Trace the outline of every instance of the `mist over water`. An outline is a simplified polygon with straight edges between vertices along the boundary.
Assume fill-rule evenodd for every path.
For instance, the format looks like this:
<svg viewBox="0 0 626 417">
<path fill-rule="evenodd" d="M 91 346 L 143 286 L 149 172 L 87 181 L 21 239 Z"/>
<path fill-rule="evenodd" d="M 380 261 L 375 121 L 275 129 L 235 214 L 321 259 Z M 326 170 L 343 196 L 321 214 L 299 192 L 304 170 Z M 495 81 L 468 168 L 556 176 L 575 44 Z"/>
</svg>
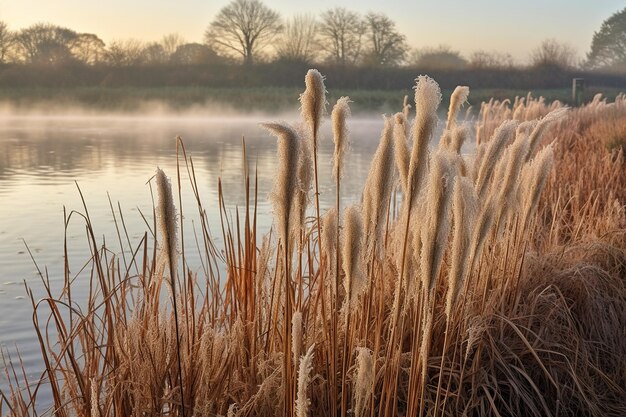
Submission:
<svg viewBox="0 0 626 417">
<path fill-rule="evenodd" d="M 43 369 L 32 323 L 32 308 L 23 284 L 30 286 L 37 300 L 45 295 L 39 272 L 48 278 L 56 295 L 61 291 L 64 281 L 63 261 L 64 235 L 67 235 L 70 275 L 74 279 L 73 298 L 79 303 L 87 298 L 90 271 L 82 269 L 91 260 L 84 219 L 78 213 L 85 214 L 80 192 L 84 197 L 99 247 L 105 244 L 126 267 L 144 236 L 153 226 L 151 180 L 158 165 L 172 179 L 173 191 L 177 195 L 176 170 L 176 136 L 182 136 L 187 155 L 191 157 L 203 206 L 209 217 L 212 237 L 219 249 L 222 244 L 217 184 L 221 181 L 228 218 L 235 219 L 237 209 L 242 216 L 245 208 L 243 141 L 246 145 L 248 166 L 253 186 L 255 174 L 258 180 L 258 232 L 264 235 L 272 225 L 272 213 L 267 197 L 272 187 L 276 168 L 276 139 L 259 126 L 259 122 L 271 120 L 298 121 L 298 114 L 264 115 L 169 114 L 160 112 L 138 114 L 86 114 L 65 112 L 42 114 L 0 111 L 0 267 L 0 346 L 15 358 L 15 346 L 19 349 L 30 378 L 35 382 Z M 381 115 L 354 116 L 349 122 L 351 148 L 347 156 L 342 184 L 342 205 L 358 202 L 384 124 Z M 188 267 L 203 277 L 202 267 L 193 231 L 199 223 L 197 207 L 190 185 L 187 170 L 181 158 L 182 209 L 185 232 L 185 251 Z M 319 154 L 320 184 L 320 203 L 323 210 L 335 204 L 334 182 L 331 175 L 333 144 L 331 139 L 330 124 L 327 120 L 322 127 Z M 6 388 L 6 376 L 0 373 L 0 389 Z M 64 227 L 64 211 L 69 220 L 67 231 Z M 46 311 L 42 310 L 38 316 L 45 321 Z"/>
<path fill-rule="evenodd" d="M 218 248 L 222 245 L 218 203 L 218 180 L 222 182 L 228 216 L 234 218 L 237 208 L 242 214 L 245 207 L 243 138 L 246 144 L 250 177 L 258 176 L 258 220 L 260 233 L 268 232 L 272 221 L 271 209 L 266 199 L 272 186 L 276 165 L 276 140 L 257 125 L 259 121 L 277 119 L 271 116 L 217 116 L 147 114 L 143 115 L 57 115 L 11 114 L 5 112 L 0 117 L 0 255 L 0 345 L 14 354 L 16 343 L 32 379 L 36 381 L 43 366 L 37 353 L 39 349 L 32 326 L 32 308 L 24 287 L 24 282 L 32 288 L 36 298 L 44 297 L 38 270 L 28 254 L 27 244 L 41 272 L 49 278 L 54 291 L 60 292 L 63 284 L 64 207 L 67 217 L 74 211 L 85 213 L 77 185 L 83 194 L 99 245 L 106 244 L 111 251 L 121 254 L 115 219 L 120 230 L 127 260 L 131 258 L 128 241 L 134 250 L 149 229 L 141 213 L 152 228 L 152 197 L 149 182 L 159 165 L 173 181 L 173 189 L 176 194 L 176 135 L 182 136 L 187 153 L 192 159 L 203 205 L 208 213 L 212 234 Z M 357 202 L 383 125 L 382 118 L 354 118 L 350 124 L 353 145 L 346 164 L 347 169 L 342 188 L 344 203 Z M 90 270 L 80 271 L 89 261 L 90 251 L 83 218 L 74 213 L 70 218 L 67 233 L 71 277 L 75 277 L 73 296 L 76 301 L 86 298 Z M 192 231 L 199 219 L 186 168 L 181 164 L 182 207 L 185 230 L 185 250 L 189 267 L 203 275 Z M 325 208 L 334 204 L 334 189 L 331 175 L 332 149 L 329 125 L 324 124 L 320 149 L 321 203 Z M 0 377 L 0 389 L 6 388 L 6 379 L 3 373 Z M 41 310 L 40 319 L 45 321 L 45 311 Z M 283 119 L 290 121 L 297 119 L 295 115 Z M 129 235 L 126 239 L 121 218 Z"/>
</svg>

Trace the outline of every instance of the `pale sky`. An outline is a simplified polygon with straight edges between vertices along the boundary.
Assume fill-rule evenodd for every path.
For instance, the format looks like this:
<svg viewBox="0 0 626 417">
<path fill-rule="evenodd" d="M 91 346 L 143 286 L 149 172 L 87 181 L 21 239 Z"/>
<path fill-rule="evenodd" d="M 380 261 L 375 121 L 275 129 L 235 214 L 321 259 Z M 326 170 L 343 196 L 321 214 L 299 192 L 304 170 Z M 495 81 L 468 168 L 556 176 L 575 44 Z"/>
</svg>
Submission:
<svg viewBox="0 0 626 417">
<path fill-rule="evenodd" d="M 626 0 L 475 0 L 471 1 L 453 0 L 404 0 L 388 1 L 362 0 L 358 1 L 322 0 L 303 2 L 284 0 L 265 0 L 265 4 L 285 17 L 298 13 L 311 13 L 316 15 L 329 8 L 340 6 L 363 13 L 370 11 L 383 12 L 395 21 L 400 31 L 405 34 L 411 47 L 432 47 L 445 44 L 467 56 L 473 51 L 480 49 L 507 52 L 521 62 L 525 62 L 530 52 L 547 37 L 571 44 L 581 57 L 588 51 L 593 33 L 599 28 L 603 20 L 626 6 Z M 221 8 L 228 4 L 227 0 L 0 0 L 0 20 L 5 21 L 13 31 L 39 22 L 49 22 L 83 32 L 95 33 L 106 42 L 123 38 L 135 38 L 149 41 L 158 40 L 165 34 L 177 32 L 188 41 L 202 42 L 205 29 Z"/>
</svg>

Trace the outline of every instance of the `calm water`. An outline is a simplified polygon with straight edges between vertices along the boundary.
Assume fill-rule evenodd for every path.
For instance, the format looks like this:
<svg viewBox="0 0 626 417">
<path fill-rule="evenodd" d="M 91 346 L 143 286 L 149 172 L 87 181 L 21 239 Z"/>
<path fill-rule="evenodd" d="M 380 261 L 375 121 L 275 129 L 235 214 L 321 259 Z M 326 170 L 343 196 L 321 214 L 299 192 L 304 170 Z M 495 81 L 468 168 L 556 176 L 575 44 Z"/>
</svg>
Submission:
<svg viewBox="0 0 626 417">
<path fill-rule="evenodd" d="M 32 308 L 23 284 L 31 286 L 36 298 L 45 296 L 37 267 L 48 276 L 54 291 L 58 294 L 63 284 L 63 264 L 64 212 L 85 212 L 78 189 L 82 191 L 99 245 L 105 243 L 109 249 L 119 254 L 122 250 L 116 230 L 112 205 L 117 221 L 121 223 L 120 208 L 133 249 L 138 245 L 147 229 L 142 213 L 152 225 L 152 198 L 149 183 L 158 165 L 173 179 L 176 174 L 175 136 L 182 135 L 188 154 L 192 156 L 203 205 L 209 214 L 211 230 L 220 232 L 218 202 L 218 179 L 222 181 L 228 212 L 232 215 L 245 204 L 243 177 L 242 136 L 246 139 L 249 172 L 258 171 L 259 202 L 258 221 L 260 232 L 268 231 L 272 222 L 271 210 L 266 198 L 272 186 L 276 163 L 276 140 L 257 125 L 261 118 L 159 117 L 64 117 L 0 116 L 0 346 L 14 358 L 18 347 L 31 380 L 36 380 L 43 368 L 32 326 Z M 342 181 L 342 201 L 346 204 L 358 201 L 383 124 L 382 117 L 354 118 L 349 123 L 352 145 L 346 161 L 345 175 Z M 74 300 L 85 299 L 88 288 L 88 273 L 79 274 L 82 266 L 89 262 L 89 247 L 85 231 L 85 221 L 73 214 L 67 229 L 71 276 L 77 275 L 73 288 Z M 196 204 L 184 169 L 182 174 L 186 251 L 189 267 L 199 272 L 201 267 L 191 229 L 198 223 Z M 334 187 L 331 175 L 332 145 L 328 123 L 323 128 L 319 155 L 321 203 L 323 208 L 334 205 Z M 6 389 L 6 376 L 0 371 L 0 389 Z M 45 402 L 51 398 L 45 390 L 38 396 Z M 222 242 L 218 232 L 213 237 L 219 248 Z M 45 312 L 41 312 L 39 320 L 45 320 Z M 125 252 L 129 247 L 123 235 Z M 36 265 L 30 257 L 27 246 L 33 255 Z"/>
<path fill-rule="evenodd" d="M 270 208 L 265 199 L 271 189 L 277 161 L 275 139 L 258 126 L 259 118 L 128 117 L 64 117 L 0 116 L 0 345 L 14 355 L 17 345 L 31 377 L 36 378 L 42 368 L 32 327 L 32 309 L 24 288 L 24 282 L 32 288 L 37 298 L 43 296 L 43 288 L 35 266 L 27 250 L 27 245 L 40 269 L 48 274 L 53 287 L 59 292 L 63 282 L 64 210 L 84 212 L 77 186 L 81 189 L 100 245 L 105 241 L 110 250 L 120 252 L 109 196 L 119 223 L 118 203 L 133 247 L 138 244 L 147 228 L 140 212 L 152 221 L 152 201 L 148 183 L 158 165 L 172 178 L 176 173 L 175 136 L 182 135 L 188 153 L 192 156 L 203 203 L 208 212 L 213 230 L 219 231 L 217 199 L 218 179 L 222 179 L 228 211 L 233 212 L 244 205 L 242 139 L 245 135 L 251 172 L 258 168 L 259 196 L 259 222 L 261 231 L 268 230 L 272 221 Z M 341 192 L 345 201 L 357 201 L 383 124 L 381 118 L 355 119 L 350 122 L 352 148 L 346 162 L 347 169 Z M 90 258 L 84 223 L 79 216 L 73 216 L 67 229 L 71 273 L 76 275 Z M 332 146 L 327 125 L 323 133 L 319 160 L 321 175 L 321 202 L 324 207 L 334 204 L 334 190 L 330 174 Z M 183 209 L 186 230 L 190 230 L 197 217 L 192 192 L 183 174 Z M 200 270 L 198 258 L 193 256 L 195 245 L 192 234 L 187 232 L 186 244 L 190 267 Z M 87 293 L 87 274 L 80 274 L 76 280 L 73 292 L 75 299 Z M 6 389 L 6 376 L 0 371 L 0 389 Z"/>
</svg>

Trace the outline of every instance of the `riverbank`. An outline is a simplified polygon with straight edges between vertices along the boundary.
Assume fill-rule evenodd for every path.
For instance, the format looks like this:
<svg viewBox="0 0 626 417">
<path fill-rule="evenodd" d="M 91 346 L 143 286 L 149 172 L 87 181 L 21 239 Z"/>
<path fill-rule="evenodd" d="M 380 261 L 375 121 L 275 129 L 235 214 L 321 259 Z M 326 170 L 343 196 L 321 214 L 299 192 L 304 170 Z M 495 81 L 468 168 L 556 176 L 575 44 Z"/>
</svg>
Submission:
<svg viewBox="0 0 626 417">
<path fill-rule="evenodd" d="M 72 112 L 78 110 L 85 112 L 118 112 L 122 113 L 152 111 L 177 112 L 218 110 L 222 113 L 272 113 L 276 114 L 292 110 L 302 89 L 287 87 L 222 88 L 198 86 L 185 86 L 183 87 L 74 87 L 6 88 L 0 89 L 0 106 L 3 110 L 46 114 L 60 112 Z M 328 97 L 329 103 L 334 103 L 340 96 L 349 96 L 353 101 L 353 113 L 392 113 L 400 110 L 402 106 L 401 98 L 406 95 L 412 95 L 412 90 L 370 90 L 344 89 L 334 91 Z M 571 89 L 539 89 L 530 91 L 517 89 L 472 89 L 470 84 L 471 93 L 469 104 L 476 108 L 483 102 L 492 98 L 501 100 L 506 99 L 514 100 L 516 96 L 526 96 L 529 92 L 535 97 L 543 97 L 549 102 L 556 100 L 568 103 L 571 98 Z M 588 87 L 585 92 L 584 101 L 590 101 L 596 93 L 601 93 L 611 101 L 621 91 L 617 88 L 603 87 Z M 447 107 L 446 99 L 452 91 L 443 89 L 444 102 L 443 106 Z"/>
</svg>

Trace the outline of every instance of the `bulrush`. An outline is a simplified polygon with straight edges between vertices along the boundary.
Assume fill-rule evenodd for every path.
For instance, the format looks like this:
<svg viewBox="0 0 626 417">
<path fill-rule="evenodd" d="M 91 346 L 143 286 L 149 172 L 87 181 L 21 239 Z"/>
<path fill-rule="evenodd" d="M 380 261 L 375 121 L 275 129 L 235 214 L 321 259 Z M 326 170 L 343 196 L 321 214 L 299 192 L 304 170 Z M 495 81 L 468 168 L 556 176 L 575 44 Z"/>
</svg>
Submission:
<svg viewBox="0 0 626 417">
<path fill-rule="evenodd" d="M 161 235 L 160 264 L 169 266 L 170 280 L 172 287 L 175 285 L 177 260 L 177 239 L 176 210 L 172 193 L 170 181 L 161 169 L 157 167 L 156 176 L 157 190 L 158 198 L 157 215 L 158 227 Z"/>
<path fill-rule="evenodd" d="M 366 282 L 362 266 L 363 228 L 363 224 L 360 211 L 358 206 L 352 205 L 345 209 L 344 214 L 342 257 L 342 264 L 345 275 L 344 285 L 346 292 L 346 302 L 343 304 L 349 309 L 353 302 L 366 287 Z"/>
<path fill-rule="evenodd" d="M 371 163 L 370 169 L 363 189 L 362 206 L 363 219 L 365 230 L 365 247 L 368 258 L 374 253 L 379 256 L 378 252 L 381 248 L 382 234 L 394 180 L 394 166 L 393 119 L 389 117 L 384 117 L 384 127 L 380 141 Z"/>
<path fill-rule="evenodd" d="M 180 387 L 181 409 L 181 413 L 183 417 L 186 415 L 184 402 L 185 398 L 183 388 L 183 374 L 181 352 L 181 342 L 178 316 L 176 270 L 177 256 L 176 211 L 173 198 L 170 181 L 161 169 L 157 167 L 156 177 L 158 196 L 157 216 L 159 228 L 163 242 L 161 246 L 161 258 L 163 263 L 166 260 L 169 266 L 170 284 L 172 292 L 172 299 L 175 325 L 176 335 L 177 355 L 178 373 Z"/>
<path fill-rule="evenodd" d="M 277 153 L 279 163 L 274 185 L 269 197 L 273 207 L 275 219 L 279 235 L 284 245 L 289 245 L 290 223 L 290 218 L 292 214 L 293 201 L 298 189 L 298 178 L 296 174 L 298 170 L 300 140 L 295 130 L 285 123 L 263 123 L 261 126 L 265 128 L 278 138 Z"/>
<path fill-rule="evenodd" d="M 331 115 L 334 147 L 333 162 L 333 175 L 337 181 L 341 176 L 342 169 L 345 155 L 350 146 L 349 139 L 349 134 L 346 121 L 351 114 L 351 111 L 349 105 L 350 101 L 349 97 L 341 97 L 334 106 Z"/>
</svg>

